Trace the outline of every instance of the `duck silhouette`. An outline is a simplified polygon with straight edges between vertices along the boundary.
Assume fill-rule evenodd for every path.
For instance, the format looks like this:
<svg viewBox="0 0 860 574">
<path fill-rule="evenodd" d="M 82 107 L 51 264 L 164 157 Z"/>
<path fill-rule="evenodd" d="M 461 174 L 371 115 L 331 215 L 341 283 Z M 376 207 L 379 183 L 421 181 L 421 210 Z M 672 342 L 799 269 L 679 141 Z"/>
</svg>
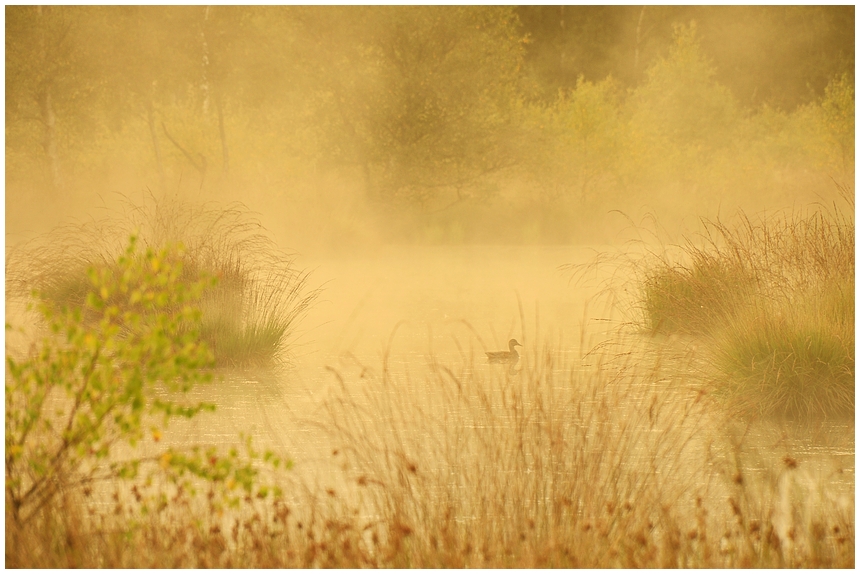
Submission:
<svg viewBox="0 0 860 574">
<path fill-rule="evenodd" d="M 509 340 L 509 351 L 486 352 L 486 354 L 489 362 L 494 363 L 516 363 L 519 359 L 519 355 L 515 347 L 518 346 L 523 347 L 514 339 Z"/>
</svg>

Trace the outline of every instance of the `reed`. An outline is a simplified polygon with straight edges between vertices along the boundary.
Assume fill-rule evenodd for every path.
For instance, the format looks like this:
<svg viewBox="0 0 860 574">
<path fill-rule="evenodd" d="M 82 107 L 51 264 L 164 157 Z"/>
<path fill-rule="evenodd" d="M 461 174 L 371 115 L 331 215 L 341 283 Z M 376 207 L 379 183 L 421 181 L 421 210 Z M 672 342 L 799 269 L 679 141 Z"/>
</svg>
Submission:
<svg viewBox="0 0 860 574">
<path fill-rule="evenodd" d="M 261 458 L 234 465 L 223 477 L 205 454 L 174 469 L 166 463 L 160 481 L 105 482 L 106 493 L 57 483 L 54 504 L 42 506 L 27 522 L 11 520 L 7 504 L 6 567 L 661 567 L 854 567 L 854 501 L 792 452 L 761 465 L 763 472 L 747 471 L 751 448 L 733 428 L 737 418 L 720 396 L 766 405 L 802 405 L 801 411 L 847 402 L 845 378 L 853 372 L 853 230 L 815 217 L 789 221 L 810 233 L 760 235 L 760 226 L 750 224 L 728 238 L 739 239 L 729 263 L 696 276 L 724 281 L 741 265 L 750 290 L 714 326 L 695 334 L 726 354 L 712 357 L 732 383 L 720 378 L 716 389 L 660 338 L 614 340 L 582 355 L 574 364 L 559 364 L 559 350 L 535 337 L 526 341 L 519 365 L 487 365 L 482 353 L 468 346 L 452 361 L 429 356 L 425 365 L 396 362 L 390 354 L 373 366 L 349 357 L 330 369 L 333 385 L 314 423 L 332 442 L 330 481 L 316 482 L 285 474 L 264 475 L 282 493 L 257 483 L 264 478 Z M 221 257 L 219 291 L 203 304 L 211 326 L 245 314 L 245 304 L 273 308 L 269 283 L 251 290 L 240 258 Z M 749 231 L 774 241 L 761 260 L 740 249 Z M 67 262 L 71 270 L 82 261 L 97 261 L 110 270 L 112 251 L 99 248 Z M 203 258 L 182 260 L 182 272 L 196 278 L 214 268 Z M 763 373 L 774 373 L 775 395 L 762 394 Z M 788 387 L 785 373 L 795 373 L 800 391 Z M 56 278 L 45 261 L 45 289 Z M 809 395 L 809 380 L 825 393 Z M 722 290 L 700 288 L 715 298 Z M 762 367 L 758 357 L 773 359 Z"/>
<path fill-rule="evenodd" d="M 758 413 L 814 416 L 854 413 L 854 223 L 851 211 L 834 206 L 831 210 L 819 207 L 803 212 L 776 213 L 754 220 L 742 214 L 735 224 L 703 220 L 704 232 L 696 238 L 688 238 L 680 250 L 669 256 L 668 249 L 637 264 L 641 323 L 651 333 L 690 335 L 706 342 L 722 393 Z M 854 203 L 847 194 L 848 206 Z"/>
<path fill-rule="evenodd" d="M 740 470 L 745 448 L 731 439 L 722 406 L 663 358 L 644 352 L 591 354 L 578 365 L 557 365 L 551 348 L 525 354 L 519 373 L 477 363 L 470 353 L 447 365 L 430 356 L 424 375 L 415 377 L 417 365 L 394 368 L 388 358 L 373 367 L 349 360 L 331 370 L 336 384 L 325 404 L 325 416 L 315 421 L 333 440 L 332 469 L 341 478 L 335 483 L 311 483 L 284 476 L 282 499 L 243 498 L 239 507 L 222 515 L 207 504 L 206 492 L 172 491 L 165 505 L 143 515 L 121 497 L 104 512 L 87 514 L 83 501 L 50 511 L 26 531 L 7 533 L 7 565 L 110 567 L 851 567 L 854 562 L 853 500 L 830 496 L 828 480 L 811 480 L 803 462 L 789 456 L 758 478 Z"/>
</svg>

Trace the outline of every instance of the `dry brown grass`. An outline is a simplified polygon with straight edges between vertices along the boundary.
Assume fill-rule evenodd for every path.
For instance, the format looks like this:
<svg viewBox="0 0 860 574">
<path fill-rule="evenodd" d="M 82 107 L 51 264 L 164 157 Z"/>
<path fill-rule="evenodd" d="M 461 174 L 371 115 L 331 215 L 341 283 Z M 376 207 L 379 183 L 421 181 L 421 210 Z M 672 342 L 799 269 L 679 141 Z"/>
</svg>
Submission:
<svg viewBox="0 0 860 574">
<path fill-rule="evenodd" d="M 841 200 L 829 206 L 818 205 L 750 216 L 742 213 L 728 220 L 702 218 L 700 232 L 684 236 L 679 246 L 655 239 L 633 243 L 617 254 L 601 254 L 591 264 L 567 267 L 579 281 L 600 265 L 609 264 L 619 270 L 606 284 L 606 291 L 617 295 L 631 324 L 638 331 L 658 337 L 671 336 L 705 348 L 714 390 L 724 396 L 732 408 L 749 415 L 804 417 L 851 416 L 854 410 L 854 342 L 855 242 L 853 190 L 839 186 Z"/>
<path fill-rule="evenodd" d="M 655 356 L 654 351 L 590 355 L 573 367 L 557 365 L 551 348 L 526 354 L 518 372 L 474 362 L 466 351 L 456 367 L 430 359 L 423 378 L 391 366 L 388 357 L 377 370 L 352 360 L 332 370 L 337 384 L 326 404 L 327 418 L 318 422 L 339 446 L 332 455 L 344 478 L 335 486 L 316 486 L 285 477 L 285 497 L 275 503 L 247 498 L 239 508 L 222 514 L 207 501 L 205 492 L 171 491 L 168 502 L 144 517 L 129 496 L 88 511 L 85 499 L 69 497 L 23 531 L 6 531 L 6 566 L 162 567 L 854 567 L 853 499 L 834 501 L 823 495 L 814 503 L 809 496 L 810 488 L 827 495 L 827 482 L 810 485 L 803 462 L 789 455 L 769 474 L 757 478 L 742 469 L 742 445 L 731 441 L 721 409 L 666 356 Z"/>
</svg>

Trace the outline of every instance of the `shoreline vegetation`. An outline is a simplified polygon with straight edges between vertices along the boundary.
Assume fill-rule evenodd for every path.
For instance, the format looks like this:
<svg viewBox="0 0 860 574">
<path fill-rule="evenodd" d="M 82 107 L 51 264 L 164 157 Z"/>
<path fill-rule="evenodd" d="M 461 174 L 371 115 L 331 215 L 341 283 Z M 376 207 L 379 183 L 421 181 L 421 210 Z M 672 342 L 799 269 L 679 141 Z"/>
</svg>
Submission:
<svg viewBox="0 0 860 574">
<path fill-rule="evenodd" d="M 288 348 L 298 323 L 319 294 L 319 289 L 309 287 L 309 274 L 296 268 L 294 257 L 280 251 L 261 225 L 243 205 L 236 203 L 221 207 L 191 204 L 175 199 L 157 199 L 151 194 L 138 204 L 126 199 L 123 209 L 111 216 L 81 224 L 63 226 L 42 237 L 16 247 L 6 256 L 7 296 L 24 299 L 34 290 L 42 301 L 55 309 L 81 307 L 91 286 L 89 272 L 115 273 L 118 258 L 129 236 L 135 234 L 142 245 L 155 249 L 181 245 L 181 250 L 173 253 L 181 264 L 184 284 L 207 279 L 213 282 L 197 301 L 203 316 L 199 335 L 213 352 L 217 367 L 270 367 L 289 362 Z"/>
<path fill-rule="evenodd" d="M 853 193 L 843 188 L 843 205 L 814 206 L 807 210 L 766 214 L 754 219 L 741 214 L 734 223 L 702 219 L 703 232 L 697 237 L 687 238 L 673 256 L 664 251 L 641 262 L 637 276 L 642 329 L 654 335 L 683 335 L 707 347 L 715 381 L 715 391 L 736 409 L 753 415 L 801 417 L 854 416 L 855 346 L 855 232 Z"/>
<path fill-rule="evenodd" d="M 206 7 L 18 6 L 8 12 L 7 110 L 7 229 L 21 235 L 31 226 L 49 228 L 70 213 L 85 217 L 113 192 L 147 187 L 157 192 L 242 202 L 260 214 L 284 246 L 340 249 L 391 242 L 447 244 L 484 243 L 537 244 L 616 241 L 617 208 L 637 219 L 645 212 L 658 213 L 675 233 L 701 213 L 752 211 L 830 198 L 833 180 L 854 182 L 854 50 L 851 6 L 738 7 L 569 7 L 560 28 L 556 8 L 535 6 L 315 7 L 288 6 Z M 740 32 L 763 49 L 741 50 L 723 34 Z M 583 41 L 595 46 L 603 65 L 589 70 Z M 654 37 L 642 43 L 626 26 L 638 22 Z M 743 31 L 728 21 L 757 23 Z M 791 52 L 801 65 L 782 61 Z M 630 69 L 634 49 L 638 68 Z"/>
<path fill-rule="evenodd" d="M 177 449 L 158 442 L 170 419 L 195 417 L 215 407 L 182 400 L 191 387 L 211 382 L 228 329 L 212 327 L 210 291 L 245 302 L 243 289 L 266 291 L 287 276 L 300 285 L 267 300 L 288 301 L 288 329 L 314 299 L 301 293 L 307 277 L 291 268 L 260 288 L 249 279 L 244 255 L 263 240 L 235 206 L 223 212 L 156 203 L 151 211 L 131 209 L 139 233 L 117 257 L 111 254 L 109 226 L 100 226 L 101 244 L 78 228 L 62 230 L 88 248 L 61 258 L 47 246 L 34 257 L 9 258 L 12 284 L 33 281 L 14 267 L 23 260 L 40 293 L 37 309 L 46 327 L 43 338 L 25 355 L 6 351 L 6 567 L 851 567 L 854 563 L 854 501 L 789 453 L 762 475 L 744 470 L 745 438 L 729 429 L 741 419 L 783 414 L 821 416 L 853 404 L 853 333 L 853 217 L 837 210 L 741 219 L 738 226 L 705 220 L 708 241 L 683 245 L 683 263 L 664 254 L 637 267 L 643 331 L 700 338 L 712 352 L 712 366 L 726 377 L 703 380 L 659 350 L 637 351 L 630 334 L 589 354 L 587 365 L 555 365 L 551 346 L 526 351 L 520 371 L 483 373 L 467 355 L 457 367 L 431 359 L 424 386 L 404 394 L 409 375 L 363 364 L 329 370 L 336 383 L 318 424 L 336 446 L 331 461 L 343 470 L 337 489 L 301 483 L 287 470 L 300 462 L 254 448 L 249 436 L 227 451 L 203 445 Z"/>
</svg>

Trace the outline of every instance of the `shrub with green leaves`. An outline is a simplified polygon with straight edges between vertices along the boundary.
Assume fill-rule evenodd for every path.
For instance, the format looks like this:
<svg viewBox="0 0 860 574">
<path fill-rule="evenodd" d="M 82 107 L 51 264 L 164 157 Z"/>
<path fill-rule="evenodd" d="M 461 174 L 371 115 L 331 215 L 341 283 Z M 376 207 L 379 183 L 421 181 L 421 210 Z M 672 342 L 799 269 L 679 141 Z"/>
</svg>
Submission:
<svg viewBox="0 0 860 574">
<path fill-rule="evenodd" d="M 178 260 L 179 248 L 139 253 L 134 236 L 123 254 L 112 267 L 91 267 L 88 273 L 90 285 L 83 307 L 57 306 L 37 297 L 38 309 L 50 332 L 21 360 L 7 355 L 5 440 L 7 508 L 16 522 L 25 522 L 64 488 L 85 485 L 106 476 L 130 472 L 108 458 L 120 442 L 133 446 L 144 437 L 146 422 L 162 416 L 165 425 L 173 416 L 191 417 L 214 406 L 202 403 L 184 404 L 169 398 L 174 393 L 188 392 L 195 384 L 211 381 L 212 352 L 198 338 L 201 313 L 195 305 L 212 279 L 188 283 L 181 281 L 182 267 Z"/>
<path fill-rule="evenodd" d="M 134 516 L 150 516 L 152 520 L 171 521 L 169 495 L 187 500 L 198 492 L 206 492 L 207 506 L 216 518 L 227 508 L 240 508 L 244 502 L 282 496 L 280 487 L 264 484 L 260 477 L 261 467 L 290 468 L 291 464 L 272 453 L 253 450 L 250 436 L 243 437 L 244 448 L 233 447 L 222 453 L 217 446 L 164 447 L 159 453 L 144 455 L 133 448 L 148 437 L 158 443 L 170 420 L 214 410 L 214 404 L 183 401 L 182 396 L 198 384 L 212 380 L 213 354 L 200 338 L 201 312 L 197 306 L 206 289 L 217 284 L 212 276 L 189 281 L 182 268 L 182 247 L 140 251 L 133 236 L 124 252 L 113 265 L 91 266 L 87 274 L 89 285 L 81 305 L 60 305 L 35 293 L 38 310 L 49 330 L 23 359 L 7 355 L 6 400 L 6 542 L 17 550 L 7 557 L 7 565 L 30 566 L 46 536 L 62 541 L 81 527 L 62 513 L 72 492 L 90 496 L 97 484 L 119 479 L 133 479 L 127 501 Z M 131 536 L 134 521 L 117 527 Z M 71 554 L 65 558 L 74 565 L 76 558 Z"/>
</svg>

